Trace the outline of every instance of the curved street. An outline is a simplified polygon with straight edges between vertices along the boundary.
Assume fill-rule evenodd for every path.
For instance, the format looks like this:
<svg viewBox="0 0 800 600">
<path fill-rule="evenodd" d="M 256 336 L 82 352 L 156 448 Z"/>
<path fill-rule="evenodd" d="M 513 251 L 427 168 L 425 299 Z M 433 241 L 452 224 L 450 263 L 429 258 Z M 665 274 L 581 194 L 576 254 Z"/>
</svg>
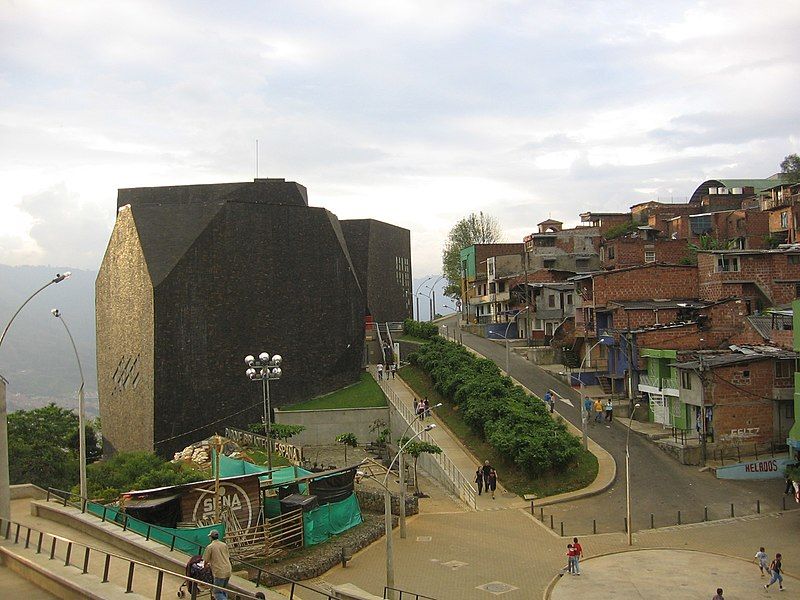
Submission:
<svg viewBox="0 0 800 600">
<path fill-rule="evenodd" d="M 730 518 L 730 504 L 734 503 L 734 514 L 738 516 L 755 513 L 758 499 L 763 513 L 782 509 L 783 479 L 740 481 L 716 479 L 710 472 L 700 471 L 699 467 L 682 465 L 662 451 L 643 436 L 632 433 L 630 439 L 632 511 L 633 530 L 650 528 L 650 513 L 653 513 L 655 527 L 677 524 L 679 510 L 682 523 L 701 522 L 704 516 L 704 507 L 708 507 L 708 519 Z M 545 515 L 553 514 L 556 522 L 565 521 L 565 533 L 585 534 L 592 532 L 592 520 L 596 521 L 598 532 L 622 531 L 624 527 L 625 505 L 625 448 L 626 426 L 617 420 L 611 424 L 591 424 L 588 436 L 609 452 L 617 463 L 617 479 L 612 487 L 600 495 L 572 502 L 544 507 Z M 580 393 L 547 371 L 512 352 L 509 361 L 511 376 L 539 397 L 549 388 L 572 401 L 573 407 L 563 402 L 556 402 L 556 411 L 565 419 L 580 429 Z M 501 369 L 505 369 L 505 346 L 461 330 L 463 344 L 495 362 Z M 454 327 L 455 317 L 439 322 Z"/>
</svg>

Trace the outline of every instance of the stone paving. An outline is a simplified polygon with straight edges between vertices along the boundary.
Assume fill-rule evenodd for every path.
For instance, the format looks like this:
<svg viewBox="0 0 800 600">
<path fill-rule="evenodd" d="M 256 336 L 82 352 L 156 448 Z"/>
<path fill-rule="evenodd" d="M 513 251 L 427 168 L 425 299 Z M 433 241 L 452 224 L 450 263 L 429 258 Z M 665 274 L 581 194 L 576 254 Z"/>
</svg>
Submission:
<svg viewBox="0 0 800 600">
<path fill-rule="evenodd" d="M 637 599 L 658 600 L 689 600 L 712 597 L 718 588 L 722 588 L 726 599 L 741 599 L 770 595 L 760 587 L 769 580 L 761 576 L 759 569 L 753 564 L 740 559 L 697 551 L 656 549 L 617 553 L 584 561 L 581 576 L 564 575 L 554 587 L 550 596 L 551 600 L 572 600 L 576 598 Z M 784 586 L 791 594 L 782 593 L 782 597 L 798 597 L 800 590 L 797 579 L 784 577 Z M 778 592 L 776 583 L 773 591 Z"/>
<path fill-rule="evenodd" d="M 395 531 L 395 579 L 397 587 L 443 600 L 489 599 L 496 594 L 511 599 L 542 598 L 555 578 L 563 586 L 583 584 L 557 578 L 566 563 L 566 545 L 571 539 L 558 536 L 522 510 L 504 510 L 417 516 L 409 520 L 408 538 L 402 541 Z M 711 582 L 714 570 L 722 581 L 714 584 L 737 592 L 727 598 L 756 598 L 763 592 L 755 566 L 744 562 L 751 560 L 759 545 L 765 545 L 770 555 L 782 551 L 787 574 L 785 597 L 799 597 L 800 583 L 791 576 L 800 571 L 800 545 L 796 540 L 800 525 L 800 510 L 791 513 L 763 515 L 717 522 L 653 530 L 634 534 L 634 550 L 664 548 L 724 554 L 741 559 L 738 573 L 730 570 L 730 557 L 712 556 L 703 559 L 708 578 L 703 580 L 700 572 L 684 571 L 657 573 L 636 583 L 636 594 L 611 596 L 584 590 L 576 598 L 680 598 L 688 596 L 658 596 L 663 588 Z M 351 582 L 369 592 L 380 595 L 385 581 L 385 545 L 380 541 L 357 554 L 347 568 L 338 567 L 328 572 L 320 584 L 336 584 Z M 620 578 L 632 578 L 620 568 L 609 569 L 607 565 L 617 562 L 613 557 L 595 562 L 590 557 L 630 551 L 624 533 L 580 537 L 585 555 L 581 577 L 609 587 Z M 737 590 L 750 590 L 751 594 L 740 594 Z M 481 589 L 489 583 L 494 591 Z"/>
</svg>

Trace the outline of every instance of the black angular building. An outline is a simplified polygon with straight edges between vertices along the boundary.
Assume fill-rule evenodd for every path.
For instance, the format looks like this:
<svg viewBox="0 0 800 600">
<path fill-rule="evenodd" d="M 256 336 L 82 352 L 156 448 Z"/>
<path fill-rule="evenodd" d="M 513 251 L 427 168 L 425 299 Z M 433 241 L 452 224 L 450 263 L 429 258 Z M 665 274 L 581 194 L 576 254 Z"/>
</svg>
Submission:
<svg viewBox="0 0 800 600">
<path fill-rule="evenodd" d="M 279 179 L 258 179 L 253 182 L 118 190 L 118 215 L 96 282 L 97 360 L 100 405 L 105 451 L 153 450 L 164 456 L 224 427 L 260 422 L 262 413 L 261 386 L 245 377 L 244 356 L 264 351 L 284 356 L 282 379 L 270 386 L 273 407 L 300 401 L 355 382 L 362 369 L 364 322 L 370 300 L 375 314 L 391 314 L 406 301 L 398 285 L 395 299 L 386 291 L 369 298 L 359 276 L 370 282 L 371 268 L 397 280 L 397 264 L 410 264 L 409 231 L 373 221 L 371 227 L 390 228 L 399 242 L 383 235 L 374 256 L 371 236 L 347 235 L 337 217 L 323 208 L 309 207 L 304 186 Z M 356 267 L 351 256 L 363 261 Z"/>
<path fill-rule="evenodd" d="M 367 300 L 368 311 L 376 322 L 402 321 L 407 318 L 413 318 L 411 282 L 410 237 L 408 230 L 394 225 L 370 219 L 342 220 L 341 225 L 358 278 Z"/>
</svg>

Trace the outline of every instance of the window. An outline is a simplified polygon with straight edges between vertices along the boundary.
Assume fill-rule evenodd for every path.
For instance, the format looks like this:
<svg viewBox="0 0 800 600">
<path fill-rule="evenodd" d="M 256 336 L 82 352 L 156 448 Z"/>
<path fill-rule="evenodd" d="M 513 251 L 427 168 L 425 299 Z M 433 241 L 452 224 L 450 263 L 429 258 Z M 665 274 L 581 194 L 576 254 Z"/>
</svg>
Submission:
<svg viewBox="0 0 800 600">
<path fill-rule="evenodd" d="M 788 228 L 788 211 L 784 211 L 780 213 L 780 226 L 783 230 L 784 229 Z"/>
<path fill-rule="evenodd" d="M 609 260 L 613 260 L 615 257 L 615 246 L 611 245 L 607 247 L 607 255 Z"/>
<path fill-rule="evenodd" d="M 750 377 L 750 371 L 748 370 L 743 370 L 742 373 L 742 377 L 745 379 L 749 379 Z"/>
<path fill-rule="evenodd" d="M 790 378 L 794 370 L 793 367 L 793 360 L 779 360 L 775 362 L 775 378 Z"/>
<path fill-rule="evenodd" d="M 505 290 L 505 281 L 499 281 L 497 284 L 498 288 L 497 289 L 498 292 L 504 292 Z"/>
<path fill-rule="evenodd" d="M 681 388 L 689 390 L 691 389 L 691 372 L 686 370 L 680 370 L 680 380 Z"/>
<path fill-rule="evenodd" d="M 571 293 L 566 295 L 566 301 L 567 305 L 571 306 L 573 303 L 573 296 Z"/>
<path fill-rule="evenodd" d="M 740 268 L 739 257 L 737 256 L 719 256 L 717 259 L 717 272 L 739 272 Z"/>
<path fill-rule="evenodd" d="M 798 254 L 791 254 L 789 255 L 788 256 L 788 260 L 789 264 L 800 264 L 800 255 Z"/>
<path fill-rule="evenodd" d="M 693 235 L 703 235 L 712 231 L 712 226 L 711 215 L 707 214 L 702 215 L 693 215 L 689 216 L 690 230 Z"/>
<path fill-rule="evenodd" d="M 547 259 L 543 261 L 543 267 L 546 269 L 551 269 L 555 268 L 556 262 L 554 259 Z"/>
<path fill-rule="evenodd" d="M 656 260 L 656 252 L 654 251 L 645 251 L 644 256 L 644 261 L 647 263 L 655 262 Z"/>
<path fill-rule="evenodd" d="M 495 272 L 495 262 L 493 257 L 488 259 L 487 258 L 488 273 L 489 277 L 493 277 Z"/>
<path fill-rule="evenodd" d="M 555 237 L 551 237 L 538 237 L 534 238 L 533 243 L 534 247 L 554 247 L 556 242 Z"/>
<path fill-rule="evenodd" d="M 586 258 L 579 258 L 577 259 L 576 260 L 576 268 L 580 269 L 581 268 L 587 268 L 589 264 L 589 260 Z"/>
<path fill-rule="evenodd" d="M 788 419 L 795 419 L 794 403 L 790 401 L 790 402 L 786 403 L 785 406 L 785 418 Z"/>
<path fill-rule="evenodd" d="M 548 295 L 548 307 L 552 307 L 551 308 L 555 307 L 556 303 L 555 302 L 555 296 L 551 294 L 552 295 Z"/>
</svg>

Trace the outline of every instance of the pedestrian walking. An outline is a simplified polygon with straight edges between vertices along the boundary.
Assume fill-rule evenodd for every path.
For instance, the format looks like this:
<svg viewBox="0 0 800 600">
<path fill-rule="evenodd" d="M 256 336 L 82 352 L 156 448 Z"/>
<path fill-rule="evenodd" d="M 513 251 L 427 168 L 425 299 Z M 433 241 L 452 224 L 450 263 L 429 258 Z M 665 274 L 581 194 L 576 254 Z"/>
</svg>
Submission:
<svg viewBox="0 0 800 600">
<path fill-rule="evenodd" d="M 578 537 L 574 537 L 572 546 L 574 553 L 574 569 L 575 575 L 580 575 L 580 560 L 583 556 L 582 547 L 578 541 Z"/>
<path fill-rule="evenodd" d="M 591 423 L 591 417 L 593 406 L 593 402 L 591 398 L 585 397 L 583 405 L 584 409 L 587 423 Z"/>
<path fill-rule="evenodd" d="M 782 584 L 783 580 L 782 573 L 782 556 L 780 553 L 776 553 L 775 557 L 768 567 L 771 573 L 771 578 L 768 584 L 763 585 L 765 589 L 769 589 L 769 587 L 777 581 L 779 584 L 779 588 L 782 592 L 783 588 Z"/>
<path fill-rule="evenodd" d="M 414 396 L 413 402 L 413 406 L 414 414 L 417 415 L 418 415 L 419 404 L 420 404 L 418 399 L 415 397 Z"/>
<path fill-rule="evenodd" d="M 723 589 L 721 588 L 717 588 L 716 593 L 713 597 L 712 600 L 725 600 L 723 596 Z"/>
<path fill-rule="evenodd" d="M 376 367 L 378 381 L 383 379 L 383 373 L 384 367 L 382 363 L 378 363 Z"/>
<path fill-rule="evenodd" d="M 479 466 L 476 471 L 475 476 L 475 482 L 477 486 L 478 494 L 479 495 L 483 494 L 482 493 L 484 483 L 483 472 L 482 468 Z"/>
<path fill-rule="evenodd" d="M 428 398 L 426 396 L 423 401 L 423 413 L 422 411 L 423 419 L 421 420 L 425 420 L 426 417 L 430 416 L 430 406 Z"/>
<path fill-rule="evenodd" d="M 569 574 L 575 574 L 575 556 L 576 556 L 574 548 L 572 544 L 567 544 L 567 550 L 566 554 L 568 559 L 568 570 L 567 568 Z"/>
<path fill-rule="evenodd" d="M 600 423 L 603 418 L 603 413 L 604 411 L 602 402 L 600 399 L 596 399 L 593 406 L 595 414 L 595 422 Z"/>
<path fill-rule="evenodd" d="M 550 396 L 549 402 L 548 402 L 551 415 L 554 411 L 554 402 L 556 397 L 557 397 L 556 393 L 552 390 L 549 390 Z"/>
<path fill-rule="evenodd" d="M 392 363 L 390 366 L 390 370 L 391 378 L 395 380 L 396 376 L 397 367 L 395 363 Z"/>
<path fill-rule="evenodd" d="M 610 398 L 606 400 L 605 407 L 605 419 L 608 423 L 613 421 L 613 404 Z"/>
<path fill-rule="evenodd" d="M 229 552 L 226 544 L 219 539 L 219 534 L 216 529 L 212 529 L 208 535 L 211 541 L 205 549 L 203 556 L 203 560 L 210 566 L 213 578 L 213 585 L 222 588 L 226 588 L 232 573 L 232 566 L 230 560 Z M 215 600 L 228 600 L 227 592 L 223 589 L 218 589 L 214 588 L 212 594 Z"/>
<path fill-rule="evenodd" d="M 497 481 L 497 474 L 496 470 L 492 468 L 489 473 L 488 479 L 486 481 L 486 487 L 487 493 L 491 490 L 491 496 L 494 501 L 495 497 L 495 493 Z"/>
<path fill-rule="evenodd" d="M 762 579 L 769 572 L 769 560 L 764 547 L 760 547 L 758 552 L 755 555 L 755 561 L 758 566 L 760 570 Z"/>
</svg>

